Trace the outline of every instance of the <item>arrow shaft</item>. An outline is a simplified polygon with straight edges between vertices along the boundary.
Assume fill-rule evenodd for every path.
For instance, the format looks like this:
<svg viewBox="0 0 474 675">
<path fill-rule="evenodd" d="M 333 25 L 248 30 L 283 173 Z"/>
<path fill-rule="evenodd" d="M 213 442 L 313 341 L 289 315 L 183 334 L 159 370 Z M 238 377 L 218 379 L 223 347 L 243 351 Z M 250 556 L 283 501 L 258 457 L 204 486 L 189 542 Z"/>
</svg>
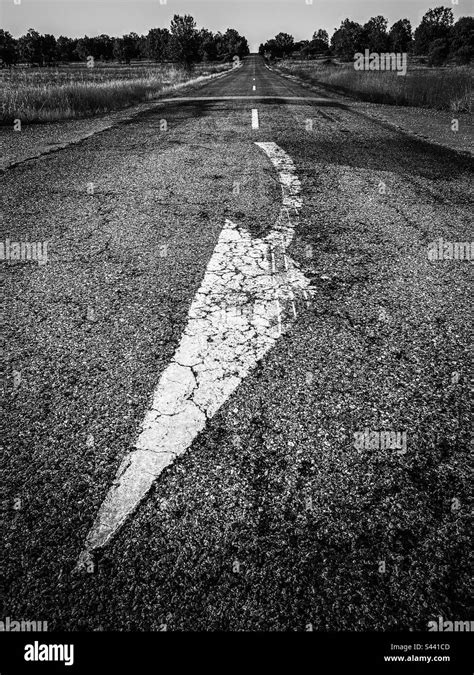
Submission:
<svg viewBox="0 0 474 675">
<path fill-rule="evenodd" d="M 294 226 L 290 217 L 290 210 L 297 212 L 302 204 L 299 194 L 301 186 L 295 174 L 293 161 L 274 143 L 257 143 L 267 154 L 278 171 L 283 195 L 283 204 L 275 227 L 265 239 L 253 239 L 247 231 L 227 220 L 208 265 L 202 283 L 190 307 L 187 324 L 171 363 L 162 374 L 154 393 L 150 408 L 146 414 L 134 449 L 127 454 L 88 534 L 82 560 L 88 559 L 89 551 L 105 545 L 140 501 L 163 470 L 187 449 L 217 411 L 281 335 L 283 326 L 282 308 L 291 306 L 295 316 L 295 291 L 303 292 L 310 284 L 284 252 L 293 236 Z M 276 265 L 276 257 L 285 263 Z"/>
</svg>

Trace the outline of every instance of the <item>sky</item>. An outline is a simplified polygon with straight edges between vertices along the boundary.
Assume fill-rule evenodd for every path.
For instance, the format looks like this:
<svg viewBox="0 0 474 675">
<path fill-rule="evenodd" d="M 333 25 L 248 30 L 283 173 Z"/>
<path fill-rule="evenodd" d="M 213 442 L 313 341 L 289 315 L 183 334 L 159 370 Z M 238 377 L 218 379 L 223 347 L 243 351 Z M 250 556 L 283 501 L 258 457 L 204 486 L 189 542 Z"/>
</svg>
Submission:
<svg viewBox="0 0 474 675">
<path fill-rule="evenodd" d="M 229 27 L 234 28 L 247 38 L 252 52 L 257 51 L 259 44 L 273 37 L 280 32 L 287 32 L 294 36 L 295 40 L 310 39 L 315 30 L 323 27 L 330 35 L 346 17 L 362 23 L 373 16 L 381 14 L 387 18 L 390 24 L 401 18 L 409 18 L 415 27 L 429 8 L 441 5 L 452 7 L 455 18 L 472 14 L 474 0 L 440 0 L 311 0 L 231 0 L 0 0 L 0 26 L 17 38 L 31 27 L 42 33 L 75 37 L 105 33 L 111 35 L 122 35 L 133 31 L 139 34 L 147 33 L 152 27 L 168 27 L 174 14 L 191 14 L 195 19 L 199 28 L 204 27 L 214 31 L 224 31 Z"/>
</svg>

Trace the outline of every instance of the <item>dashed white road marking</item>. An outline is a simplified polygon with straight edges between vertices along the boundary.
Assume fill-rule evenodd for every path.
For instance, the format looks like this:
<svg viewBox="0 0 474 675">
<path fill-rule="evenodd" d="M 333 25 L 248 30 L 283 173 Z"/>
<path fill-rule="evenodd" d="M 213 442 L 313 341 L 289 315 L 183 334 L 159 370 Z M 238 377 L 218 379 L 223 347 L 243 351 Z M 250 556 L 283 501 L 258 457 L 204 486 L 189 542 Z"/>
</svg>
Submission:
<svg viewBox="0 0 474 675">
<path fill-rule="evenodd" d="M 257 86 L 253 85 L 252 90 L 255 91 L 256 91 L 256 87 Z"/>
<path fill-rule="evenodd" d="M 259 129 L 259 116 L 258 109 L 252 109 L 252 129 Z"/>
<path fill-rule="evenodd" d="M 104 546 L 134 510 L 163 470 L 185 451 L 223 404 L 273 345 L 296 316 L 295 298 L 308 295 L 310 283 L 288 255 L 283 266 L 280 262 L 293 237 L 302 204 L 301 185 L 290 157 L 275 143 L 257 143 L 277 169 L 282 190 L 283 202 L 276 224 L 265 238 L 253 238 L 247 230 L 227 220 L 205 272 L 203 280 L 189 310 L 187 324 L 178 347 L 169 365 L 161 375 L 134 448 L 124 459 L 88 535 L 76 569 L 83 569 L 94 549 Z"/>
</svg>

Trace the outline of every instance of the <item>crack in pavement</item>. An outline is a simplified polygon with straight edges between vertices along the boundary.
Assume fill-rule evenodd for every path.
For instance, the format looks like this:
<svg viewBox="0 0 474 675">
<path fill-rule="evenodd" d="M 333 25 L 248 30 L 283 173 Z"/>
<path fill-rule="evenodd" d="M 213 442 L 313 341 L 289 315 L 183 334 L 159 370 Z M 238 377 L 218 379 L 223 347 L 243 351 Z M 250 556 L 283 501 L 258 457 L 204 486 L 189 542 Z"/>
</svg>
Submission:
<svg viewBox="0 0 474 675">
<path fill-rule="evenodd" d="M 105 545 L 142 499 L 161 472 L 188 448 L 207 423 L 296 318 L 295 299 L 303 297 L 307 302 L 311 284 L 285 252 L 292 240 L 302 202 L 301 185 L 290 157 L 276 143 L 256 143 L 267 155 L 278 172 L 284 200 L 276 224 L 265 238 L 253 238 L 247 230 L 227 219 L 206 269 L 202 283 L 190 307 L 187 324 L 178 347 L 169 365 L 162 374 L 154 393 L 150 409 L 146 414 L 134 449 L 126 456 L 90 530 L 78 564 L 79 569 L 90 560 L 91 551 Z"/>
</svg>

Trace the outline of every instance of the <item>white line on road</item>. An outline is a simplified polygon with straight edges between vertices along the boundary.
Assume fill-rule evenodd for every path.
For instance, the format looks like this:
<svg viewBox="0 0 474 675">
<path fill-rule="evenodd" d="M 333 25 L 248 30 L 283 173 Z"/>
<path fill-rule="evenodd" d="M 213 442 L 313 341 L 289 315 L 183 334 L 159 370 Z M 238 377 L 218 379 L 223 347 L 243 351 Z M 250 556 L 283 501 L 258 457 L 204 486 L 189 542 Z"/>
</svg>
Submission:
<svg viewBox="0 0 474 675">
<path fill-rule="evenodd" d="M 256 91 L 256 87 L 254 84 L 252 90 L 255 91 Z"/>
<path fill-rule="evenodd" d="M 91 559 L 91 551 L 105 545 L 136 507 L 163 470 L 185 451 L 242 381 L 276 342 L 283 331 L 295 318 L 294 300 L 296 296 L 308 295 L 310 283 L 287 255 L 285 263 L 286 270 L 278 263 L 292 239 L 302 201 L 300 195 L 301 185 L 290 157 L 276 143 L 256 143 L 270 159 L 278 172 L 283 198 L 279 216 L 273 228 L 265 238 L 253 238 L 247 230 L 227 220 L 206 269 L 202 283 L 191 305 L 185 330 L 170 364 L 161 375 L 145 417 L 134 449 L 126 455 L 88 535 L 76 569 L 82 570 Z M 286 309 L 290 304 L 293 308 L 293 316 Z"/>
<path fill-rule="evenodd" d="M 252 129 L 259 129 L 259 118 L 258 109 L 252 109 Z"/>
</svg>

